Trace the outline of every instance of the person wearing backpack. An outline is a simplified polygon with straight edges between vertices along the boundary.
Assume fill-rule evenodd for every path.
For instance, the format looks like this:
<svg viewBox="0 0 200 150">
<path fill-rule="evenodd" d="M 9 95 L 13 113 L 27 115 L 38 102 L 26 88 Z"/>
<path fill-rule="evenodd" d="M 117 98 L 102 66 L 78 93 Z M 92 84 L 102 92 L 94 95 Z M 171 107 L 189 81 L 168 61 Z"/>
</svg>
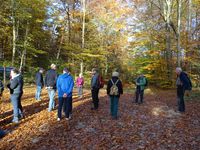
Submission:
<svg viewBox="0 0 200 150">
<path fill-rule="evenodd" d="M 110 99 L 110 112 L 113 119 L 117 119 L 118 115 L 117 116 L 118 112 L 118 107 L 120 95 L 123 94 L 123 89 L 121 80 L 119 78 L 119 73 L 115 71 L 115 72 L 112 73 L 112 78 L 108 81 L 107 88 L 107 94 L 109 95 Z"/>
<path fill-rule="evenodd" d="M 91 86 L 92 99 L 94 107 L 91 108 L 91 110 L 97 110 L 99 106 L 99 98 L 98 96 L 100 87 L 99 74 L 97 69 L 95 68 L 93 68 L 92 71 Z"/>
<path fill-rule="evenodd" d="M 185 91 L 187 90 L 191 91 L 192 89 L 192 84 L 190 79 L 186 73 L 182 71 L 183 70 L 179 67 L 177 67 L 176 70 L 177 78 L 176 82 L 177 90 L 177 95 L 178 107 L 178 111 L 181 112 L 185 112 L 185 108 L 184 97 Z"/>
<path fill-rule="evenodd" d="M 136 94 L 135 103 L 139 103 L 137 104 L 143 103 L 144 91 L 144 90 L 147 85 L 147 81 L 146 77 L 142 74 L 140 74 L 138 78 L 136 80 Z M 138 100 L 140 96 L 140 103 Z"/>
</svg>

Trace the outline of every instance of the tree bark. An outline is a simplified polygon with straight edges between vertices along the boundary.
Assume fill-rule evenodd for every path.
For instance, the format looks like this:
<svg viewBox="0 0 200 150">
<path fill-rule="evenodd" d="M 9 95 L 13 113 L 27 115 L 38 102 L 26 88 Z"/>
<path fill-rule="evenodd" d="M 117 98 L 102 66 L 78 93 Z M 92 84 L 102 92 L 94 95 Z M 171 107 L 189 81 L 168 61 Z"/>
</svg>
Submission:
<svg viewBox="0 0 200 150">
<path fill-rule="evenodd" d="M 170 25 L 171 12 L 172 0 L 165 0 L 163 7 L 164 5 L 164 16 L 166 23 L 166 56 L 167 66 L 168 74 L 167 72 L 168 76 L 168 80 L 171 81 L 172 79 L 172 65 L 171 60 L 172 56 L 171 49 L 171 39 L 170 32 L 171 34 Z"/>
<path fill-rule="evenodd" d="M 82 23 L 82 40 L 81 47 L 83 51 L 85 47 L 85 21 L 86 7 L 86 0 L 82 0 L 82 6 L 83 16 L 82 20 L 83 18 Z M 83 67 L 81 67 L 80 70 L 81 73 L 83 73 Z M 81 66 L 83 66 L 83 59 L 81 62 Z"/>
<path fill-rule="evenodd" d="M 13 34 L 12 45 L 13 43 L 12 52 L 12 63 L 11 63 L 13 67 L 14 65 L 15 58 L 16 48 L 16 27 L 15 12 L 15 0 L 11 0 L 12 10 L 12 23 L 13 31 L 12 30 Z"/>
<path fill-rule="evenodd" d="M 177 20 L 177 28 L 178 26 L 177 31 L 177 66 L 180 67 L 181 67 L 181 59 L 182 61 L 181 53 L 182 55 L 180 44 L 181 41 L 180 36 L 181 22 L 181 14 L 182 4 L 182 0 L 178 0 L 178 5 L 177 10 L 178 8 L 177 13 L 178 13 L 177 17 L 178 15 Z"/>
<path fill-rule="evenodd" d="M 27 21 L 26 32 L 25 30 L 26 33 L 25 34 L 23 47 L 23 51 L 21 56 L 21 60 L 19 70 L 22 71 L 25 66 L 26 58 L 27 47 L 26 49 L 27 46 L 28 38 L 29 27 L 29 23 Z"/>
<path fill-rule="evenodd" d="M 64 30 L 63 33 L 62 33 L 59 46 L 56 58 L 58 60 L 60 56 L 62 44 L 63 44 L 64 36 Z"/>
</svg>

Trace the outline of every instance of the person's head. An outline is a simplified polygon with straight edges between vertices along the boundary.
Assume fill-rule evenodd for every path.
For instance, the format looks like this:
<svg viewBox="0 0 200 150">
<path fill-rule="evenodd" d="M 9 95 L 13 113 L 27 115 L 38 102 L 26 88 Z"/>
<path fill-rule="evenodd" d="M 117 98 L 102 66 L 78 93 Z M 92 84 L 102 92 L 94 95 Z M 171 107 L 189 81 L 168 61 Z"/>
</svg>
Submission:
<svg viewBox="0 0 200 150">
<path fill-rule="evenodd" d="M 63 74 L 68 73 L 69 73 L 69 72 L 68 68 L 64 68 L 63 70 Z"/>
<path fill-rule="evenodd" d="M 98 73 L 98 69 L 97 68 L 93 68 L 92 70 L 92 74 L 94 74 Z"/>
<path fill-rule="evenodd" d="M 142 73 L 138 76 L 143 77 L 144 77 L 144 74 Z"/>
<path fill-rule="evenodd" d="M 81 78 L 83 77 L 81 72 L 79 75 L 80 79 Z"/>
<path fill-rule="evenodd" d="M 115 71 L 113 72 L 112 73 L 112 77 L 119 77 L 119 72 Z"/>
<path fill-rule="evenodd" d="M 19 70 L 15 68 L 14 67 L 11 71 L 10 76 L 11 74 L 11 78 L 12 77 L 16 75 L 19 74 Z"/>
<path fill-rule="evenodd" d="M 179 75 L 180 75 L 180 74 L 182 71 L 183 70 L 179 67 L 177 67 L 176 70 L 176 74 Z"/>
<path fill-rule="evenodd" d="M 51 69 L 56 70 L 56 65 L 55 64 L 51 64 Z"/>
<path fill-rule="evenodd" d="M 41 67 L 39 70 L 40 73 L 43 73 L 44 71 L 43 67 L 42 69 Z"/>
</svg>

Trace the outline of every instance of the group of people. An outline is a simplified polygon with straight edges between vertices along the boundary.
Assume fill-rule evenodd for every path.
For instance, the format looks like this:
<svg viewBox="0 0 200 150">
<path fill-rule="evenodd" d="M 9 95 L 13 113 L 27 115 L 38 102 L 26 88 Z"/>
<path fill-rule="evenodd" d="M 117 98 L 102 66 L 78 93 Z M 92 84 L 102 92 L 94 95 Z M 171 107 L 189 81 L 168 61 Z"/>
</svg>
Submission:
<svg viewBox="0 0 200 150">
<path fill-rule="evenodd" d="M 62 118 L 62 108 L 65 114 L 65 119 L 67 120 L 71 119 L 72 115 L 72 100 L 74 85 L 74 80 L 68 68 L 63 68 L 63 73 L 58 76 L 56 69 L 56 65 L 52 64 L 50 69 L 46 72 L 47 73 L 43 81 L 43 75 L 44 71 L 41 67 L 36 74 L 36 90 L 35 99 L 40 102 L 41 98 L 41 91 L 44 86 L 48 92 L 49 100 L 48 111 L 50 112 L 55 109 L 55 96 L 57 90 L 58 96 L 58 108 L 57 119 L 59 122 Z M 21 104 L 21 98 L 23 94 L 23 78 L 17 69 L 11 69 L 11 79 L 7 87 L 10 91 L 10 97 L 13 108 L 13 118 L 12 123 L 18 123 L 20 119 L 24 118 L 23 108 Z M 110 101 L 110 113 L 113 119 L 118 119 L 118 108 L 120 95 L 123 94 L 123 89 L 122 82 L 119 78 L 119 72 L 114 71 L 111 78 L 107 84 L 107 95 L 109 95 Z M 176 84 L 177 88 L 178 109 L 181 113 L 185 111 L 184 94 L 186 90 L 191 90 L 192 86 L 191 82 L 187 74 L 183 72 L 181 68 L 176 68 L 177 78 Z M 91 90 L 93 106 L 90 110 L 98 110 L 99 106 L 99 91 L 103 84 L 102 78 L 99 73 L 97 68 L 92 68 L 91 86 Z M 147 86 L 148 82 L 145 76 L 142 74 L 135 80 L 136 86 L 136 91 L 135 102 L 139 104 L 143 103 L 144 91 L 145 87 Z M 82 74 L 80 74 L 76 81 L 76 85 L 78 90 L 78 95 L 81 99 L 83 95 L 83 90 L 84 80 Z M 4 89 L 3 84 L 1 83 L 1 96 Z"/>
</svg>

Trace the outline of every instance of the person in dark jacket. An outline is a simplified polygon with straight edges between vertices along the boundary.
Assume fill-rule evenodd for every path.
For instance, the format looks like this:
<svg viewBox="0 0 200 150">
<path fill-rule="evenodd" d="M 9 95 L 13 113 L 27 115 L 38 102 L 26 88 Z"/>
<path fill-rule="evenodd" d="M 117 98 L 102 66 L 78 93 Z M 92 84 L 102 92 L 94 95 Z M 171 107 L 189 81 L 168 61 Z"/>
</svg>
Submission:
<svg viewBox="0 0 200 150">
<path fill-rule="evenodd" d="M 49 113 L 51 111 L 55 108 L 55 103 L 54 99 L 56 92 L 56 83 L 57 79 L 56 66 L 57 65 L 53 64 L 51 65 L 51 69 L 47 71 L 45 79 L 45 86 L 48 91 L 49 99 L 50 99 L 49 101 L 49 105 L 48 109 Z"/>
<path fill-rule="evenodd" d="M 99 106 L 99 98 L 98 96 L 100 87 L 99 78 L 99 74 L 97 69 L 95 68 L 93 68 L 92 71 L 91 86 L 92 99 L 93 101 L 94 107 L 90 108 L 93 110 L 97 110 Z"/>
<path fill-rule="evenodd" d="M 0 98 L 1 98 L 4 90 L 4 86 L 1 80 L 0 81 Z"/>
<path fill-rule="evenodd" d="M 67 68 L 64 68 L 63 70 L 63 74 L 58 77 L 57 83 L 56 86 L 57 84 L 58 96 L 59 101 L 58 112 L 58 119 L 56 120 L 60 121 L 62 116 L 62 113 L 63 103 L 65 108 L 64 108 L 66 120 L 69 120 L 71 118 L 70 114 L 71 116 L 72 106 L 72 96 L 74 84 L 74 82 L 73 78 L 70 74 Z"/>
<path fill-rule="evenodd" d="M 177 95 L 178 107 L 178 111 L 181 112 L 185 112 L 185 107 L 184 98 L 185 90 L 191 90 L 192 86 L 188 77 L 186 73 L 182 71 L 183 70 L 179 67 L 177 67 L 176 70 L 177 78 L 176 82 L 177 90 Z"/>
<path fill-rule="evenodd" d="M 0 138 L 2 138 L 6 135 L 5 131 L 4 131 L 0 129 Z"/>
<path fill-rule="evenodd" d="M 146 83 L 147 81 L 144 75 L 142 74 L 140 74 L 138 78 L 136 80 L 136 94 L 135 103 L 141 104 L 142 103 L 143 103 L 144 92 Z M 139 99 L 140 97 L 140 101 L 138 101 Z"/>
<path fill-rule="evenodd" d="M 37 72 L 35 77 L 36 83 L 36 90 L 35 99 L 39 101 L 42 99 L 40 99 L 41 91 L 44 85 L 43 76 L 43 72 L 44 72 L 43 68 L 40 68 L 38 72 Z"/>
<path fill-rule="evenodd" d="M 121 80 L 119 78 L 119 73 L 115 71 L 115 72 L 112 73 L 112 78 L 108 81 L 107 88 L 107 94 L 109 95 L 110 99 L 110 110 L 111 116 L 114 118 L 112 119 L 117 119 L 118 115 L 117 116 L 118 112 L 118 107 L 120 95 L 123 94 L 123 88 Z"/>
<path fill-rule="evenodd" d="M 19 75 L 19 71 L 15 68 L 14 67 L 11 71 L 11 78 L 10 82 L 7 86 L 10 90 L 11 97 L 11 101 L 13 106 L 13 113 L 14 113 L 12 122 L 14 123 L 18 123 L 19 121 L 19 117 L 21 118 L 25 117 L 23 115 L 23 109 L 21 103 L 21 98 L 23 94 L 23 79 L 21 75 L 20 73 Z"/>
</svg>

